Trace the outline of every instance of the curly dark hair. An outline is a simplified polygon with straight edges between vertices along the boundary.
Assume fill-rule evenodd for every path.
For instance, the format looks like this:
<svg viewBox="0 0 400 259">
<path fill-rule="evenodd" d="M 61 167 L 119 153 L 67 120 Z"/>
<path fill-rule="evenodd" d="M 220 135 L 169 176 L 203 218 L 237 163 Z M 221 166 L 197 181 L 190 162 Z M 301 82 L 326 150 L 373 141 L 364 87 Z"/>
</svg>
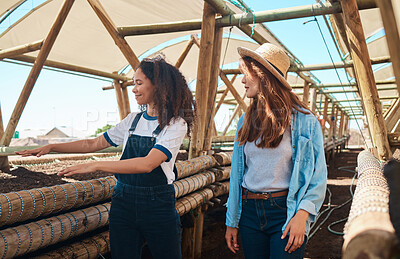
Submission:
<svg viewBox="0 0 400 259">
<path fill-rule="evenodd" d="M 163 128 L 171 122 L 171 120 L 180 117 L 186 121 L 188 128 L 188 134 L 189 136 L 192 127 L 195 115 L 196 107 L 192 93 L 189 88 L 186 79 L 176 67 L 166 62 L 160 55 L 152 59 L 143 59 L 137 69 L 140 68 L 145 75 L 155 87 L 154 103 L 158 114 L 158 121 L 161 128 Z"/>
</svg>

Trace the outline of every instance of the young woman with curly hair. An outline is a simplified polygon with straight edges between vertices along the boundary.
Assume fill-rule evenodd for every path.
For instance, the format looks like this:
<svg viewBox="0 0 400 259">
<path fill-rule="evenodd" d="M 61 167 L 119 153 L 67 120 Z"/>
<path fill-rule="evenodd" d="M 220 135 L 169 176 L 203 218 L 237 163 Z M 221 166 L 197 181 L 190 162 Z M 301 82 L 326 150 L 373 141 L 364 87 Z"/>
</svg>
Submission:
<svg viewBox="0 0 400 259">
<path fill-rule="evenodd" d="M 191 127 L 194 119 L 194 112 L 195 106 L 192 94 L 183 75 L 173 66 L 160 57 L 143 60 L 135 72 L 133 92 L 138 103 L 144 110 L 138 113 L 132 113 L 115 126 L 100 136 L 94 139 L 58 144 L 51 144 L 37 149 L 24 151 L 16 153 L 25 156 L 32 155 L 41 156 L 52 151 L 66 153 L 81 152 L 92 152 L 112 146 L 117 146 L 123 144 L 123 153 L 120 161 L 101 161 L 78 165 L 63 169 L 58 175 L 62 176 L 68 176 L 99 171 L 111 172 L 115 174 L 117 182 L 113 192 L 110 213 L 110 230 L 111 252 L 113 258 L 141 258 L 142 245 L 146 241 L 154 258 L 181 258 L 180 233 L 180 219 L 175 207 L 175 193 L 172 183 L 176 178 L 175 160 L 184 137 Z"/>
<path fill-rule="evenodd" d="M 285 52 L 273 44 L 265 43 L 255 51 L 244 48 L 237 48 L 241 56 L 240 65 L 244 75 L 242 82 L 251 101 L 246 113 L 240 118 L 234 146 L 231 168 L 230 189 L 227 207 L 226 223 L 227 227 L 225 238 L 229 249 L 235 253 L 239 248 L 237 239 L 239 228 L 245 258 L 303 258 L 304 251 L 310 224 L 314 219 L 324 200 L 327 177 L 327 172 L 321 127 L 316 117 L 298 98 L 292 91 L 291 87 L 285 78 L 290 62 Z"/>
</svg>

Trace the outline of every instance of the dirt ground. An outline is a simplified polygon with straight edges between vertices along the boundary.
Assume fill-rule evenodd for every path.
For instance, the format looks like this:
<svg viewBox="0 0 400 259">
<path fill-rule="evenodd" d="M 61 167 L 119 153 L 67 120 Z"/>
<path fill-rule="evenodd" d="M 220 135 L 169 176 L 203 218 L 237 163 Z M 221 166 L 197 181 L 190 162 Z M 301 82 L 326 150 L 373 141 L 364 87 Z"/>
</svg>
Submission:
<svg viewBox="0 0 400 259">
<path fill-rule="evenodd" d="M 362 150 L 356 149 L 342 151 L 328 166 L 328 187 L 331 194 L 328 193 L 321 211 L 327 210 L 318 220 L 311 232 L 317 230 L 309 240 L 307 246 L 305 256 L 307 258 L 341 258 L 341 249 L 343 242 L 343 236 L 334 234 L 328 230 L 328 226 L 332 223 L 347 217 L 350 209 L 351 202 L 339 208 L 336 208 L 351 198 L 350 187 L 354 173 L 338 169 L 344 167 L 351 171 L 356 167 L 358 153 Z M 84 175 L 74 176 L 73 179 L 61 178 L 54 174 L 62 168 L 77 163 L 76 161 L 61 161 L 56 163 L 43 164 L 39 165 L 24 165 L 8 173 L 2 173 L 0 170 L 0 193 L 14 192 L 20 190 L 36 188 L 61 184 L 76 180 L 86 180 L 111 175 L 103 172 L 98 172 L 88 175 Z M 226 201 L 226 197 L 221 197 L 221 204 L 215 206 L 210 208 L 205 215 L 203 238 L 202 258 L 206 259 L 211 258 L 244 258 L 243 254 L 241 249 L 236 255 L 228 250 L 225 244 L 224 236 L 225 230 L 225 213 L 226 209 L 223 205 Z M 331 227 L 335 232 L 343 232 L 345 221 Z M 144 254 L 144 258 L 151 258 L 145 249 Z M 99 158 L 106 160 L 114 160 L 118 158 L 112 157 L 110 158 Z M 91 162 L 87 160 L 77 162 L 79 163 Z M 329 197 L 330 199 L 330 209 L 328 209 Z"/>
</svg>

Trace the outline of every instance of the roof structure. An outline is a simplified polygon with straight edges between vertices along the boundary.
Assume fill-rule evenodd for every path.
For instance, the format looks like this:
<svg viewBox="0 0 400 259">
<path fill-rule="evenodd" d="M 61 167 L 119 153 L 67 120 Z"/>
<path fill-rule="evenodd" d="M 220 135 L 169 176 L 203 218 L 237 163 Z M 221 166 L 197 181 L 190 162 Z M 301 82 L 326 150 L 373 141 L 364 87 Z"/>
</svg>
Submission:
<svg viewBox="0 0 400 259">
<path fill-rule="evenodd" d="M 87 0 L 45 0 L 0 34 L 0 59 L 13 59 L 34 64 L 26 84 L 1 141 L 4 146 L 9 144 L 10 134 L 14 131 L 41 68 L 47 66 L 115 79 L 113 87 L 116 91 L 121 119 L 130 112 L 126 89 L 131 84 L 132 68 L 136 67 L 141 58 L 163 53 L 168 61 L 177 65 L 189 81 L 196 82 L 196 97 L 200 110 L 206 110 L 207 101 L 217 108 L 222 104 L 234 105 L 235 109 L 233 117 L 245 110 L 248 103 L 243 97 L 243 90 L 235 76 L 241 77 L 237 67 L 228 66 L 240 59 L 235 48 L 242 46 L 254 49 L 261 43 L 270 42 L 284 48 L 292 59 L 288 80 L 294 89 L 313 110 L 319 107 L 318 111 L 325 120 L 323 127 L 327 137 L 332 137 L 336 128 L 344 127 L 348 121 L 366 115 L 372 128 L 386 120 L 387 128 L 380 141 L 374 135 L 379 135 L 376 129 L 371 131 L 371 138 L 380 151 L 388 147 L 387 138 L 386 131 L 391 133 L 399 131 L 398 97 L 399 91 L 400 64 L 399 37 L 398 28 L 400 24 L 400 4 L 394 0 L 357 0 L 358 4 L 330 0 L 307 6 L 252 12 L 242 0 L 236 1 L 210 0 L 138 1 L 116 0 L 112 1 Z M 341 63 L 305 65 L 266 27 L 265 22 L 315 16 L 323 16 L 337 45 L 337 50 L 343 59 Z M 350 80 L 341 84 L 319 83 L 311 72 L 315 70 L 329 69 L 345 67 Z M 0 20 L 4 18 L 26 1 L 22 0 L 5 0 L 0 2 Z M 215 112 L 202 115 L 200 125 L 209 122 Z M 349 17 L 350 11 L 360 16 L 360 23 L 354 22 Z M 208 139 L 208 134 L 205 129 L 196 137 Z M 221 46 L 228 46 L 226 50 L 228 54 L 221 58 Z M 373 93 L 378 93 L 380 104 L 375 104 Z M 356 53 L 366 45 L 369 53 Z M 194 153 L 206 149 L 205 141 Z M 354 36 L 349 31 L 353 29 L 360 33 Z M 198 85 L 205 80 L 212 80 L 205 85 Z M 372 78 L 369 71 L 374 71 Z"/>
</svg>

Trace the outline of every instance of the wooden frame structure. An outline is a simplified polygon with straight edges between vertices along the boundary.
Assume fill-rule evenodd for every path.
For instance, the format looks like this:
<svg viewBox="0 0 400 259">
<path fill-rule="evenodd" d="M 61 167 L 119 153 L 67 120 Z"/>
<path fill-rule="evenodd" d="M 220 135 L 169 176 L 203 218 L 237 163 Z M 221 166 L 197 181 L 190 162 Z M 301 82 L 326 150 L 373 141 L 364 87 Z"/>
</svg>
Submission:
<svg viewBox="0 0 400 259">
<path fill-rule="evenodd" d="M 327 87 L 336 87 L 337 85 L 319 85 L 308 76 L 305 71 L 332 69 L 333 67 L 354 68 L 358 80 L 350 91 L 359 93 L 362 98 L 353 101 L 361 101 L 368 119 L 372 138 L 380 158 L 384 160 L 390 158 L 392 153 L 389 143 L 387 130 L 399 130 L 397 126 L 400 118 L 398 97 L 390 97 L 398 100 L 389 108 L 385 118 L 381 107 L 378 91 L 393 90 L 393 88 L 377 88 L 377 83 L 373 78 L 371 65 L 392 61 L 396 79 L 384 83 L 389 84 L 395 83 L 400 91 L 400 58 L 398 30 L 393 20 L 393 14 L 388 11 L 388 0 L 377 0 L 377 2 L 384 17 L 384 25 L 389 37 L 388 42 L 391 57 L 383 57 L 373 60 L 369 58 L 358 10 L 377 7 L 373 0 L 349 0 L 328 4 L 321 6 L 317 4 L 295 8 L 287 8 L 279 10 L 256 12 L 248 15 L 236 14 L 221 0 L 204 0 L 203 19 L 158 25 L 153 24 L 125 27 L 117 27 L 98 0 L 87 0 L 90 5 L 132 68 L 137 68 L 139 61 L 136 55 L 125 39 L 128 36 L 192 30 L 201 28 L 201 36 L 200 43 L 194 35 L 187 43 L 175 65 L 181 66 L 193 45 L 200 48 L 195 96 L 198 107 L 198 114 L 189 151 L 189 158 L 198 157 L 211 149 L 211 138 L 215 135 L 214 116 L 223 103 L 236 104 L 231 120 L 239 113 L 248 107 L 233 85 L 238 70 L 221 70 L 219 66 L 221 53 L 222 28 L 234 25 L 260 44 L 268 42 L 260 33 L 252 33 L 250 24 L 254 22 L 259 23 L 319 15 L 333 14 L 342 21 L 342 25 L 345 30 L 341 32 L 351 50 L 352 61 L 341 64 L 322 64 L 299 67 L 293 60 L 289 71 L 294 72 L 305 81 L 303 85 L 293 87 L 303 89 L 303 101 L 308 104 L 310 99 L 310 108 L 315 112 L 319 94 L 323 96 L 323 121 L 330 125 L 328 133 L 324 122 L 322 126 L 324 134 L 331 138 L 336 135 L 340 138 L 346 134 L 351 118 L 360 114 L 350 114 L 347 106 L 341 105 L 341 101 L 336 100 L 331 96 L 335 91 L 326 90 Z M 63 5 L 50 31 L 44 40 L 6 50 L 0 51 L 0 59 L 11 58 L 34 64 L 5 130 L 4 131 L 0 109 L 0 145 L 8 146 L 34 85 L 43 66 L 47 66 L 97 75 L 114 79 L 113 86 L 108 89 L 115 89 L 121 120 L 131 112 L 126 88 L 134 83 L 124 75 L 99 71 L 46 60 L 57 36 L 75 0 L 65 0 Z M 183 234 L 188 237 L 184 246 L 187 250 L 184 253 L 198 259 L 201 255 L 201 241 L 204 207 L 196 210 L 198 216 L 194 228 Z M 217 101 L 217 86 L 219 77 L 225 84 L 226 88 Z M 40 49 L 37 59 L 22 54 Z M 0 169 L 6 169 L 6 157 L 0 157 Z M 229 92 L 233 95 L 234 100 L 225 100 Z M 236 74 L 230 81 L 226 74 Z"/>
</svg>

